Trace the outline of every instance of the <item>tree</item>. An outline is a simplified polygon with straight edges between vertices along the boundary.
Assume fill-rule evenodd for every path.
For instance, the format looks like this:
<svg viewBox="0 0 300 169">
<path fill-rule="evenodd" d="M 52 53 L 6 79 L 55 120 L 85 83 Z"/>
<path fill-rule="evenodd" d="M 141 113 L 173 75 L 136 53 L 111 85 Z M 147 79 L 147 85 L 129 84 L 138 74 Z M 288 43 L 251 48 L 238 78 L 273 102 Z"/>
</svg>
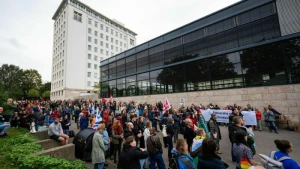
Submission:
<svg viewBox="0 0 300 169">
<path fill-rule="evenodd" d="M 40 89 L 40 93 L 42 94 L 47 91 L 51 91 L 51 82 L 47 82 L 43 84 L 42 85 Z"/>
<path fill-rule="evenodd" d="M 44 92 L 43 91 L 42 97 L 45 98 L 50 98 L 50 91 L 49 90 Z"/>
<path fill-rule="evenodd" d="M 22 82 L 21 87 L 23 92 L 25 93 L 29 92 L 30 89 L 33 89 L 40 90 L 40 89 L 42 85 L 42 81 L 41 76 L 37 70 L 32 69 L 28 69 L 23 72 Z"/>
<path fill-rule="evenodd" d="M 39 97 L 40 96 L 38 91 L 34 89 L 30 89 L 28 92 L 28 97 Z"/>
<path fill-rule="evenodd" d="M 5 91 L 10 91 L 11 88 L 15 87 L 19 87 L 22 82 L 23 72 L 24 71 L 17 66 L 13 65 L 3 64 L 0 68 L 0 82 L 2 85 L 3 89 L 7 90 Z"/>
<path fill-rule="evenodd" d="M 101 87 L 101 83 L 98 83 L 94 85 L 93 88 L 94 93 L 100 93 Z"/>
</svg>

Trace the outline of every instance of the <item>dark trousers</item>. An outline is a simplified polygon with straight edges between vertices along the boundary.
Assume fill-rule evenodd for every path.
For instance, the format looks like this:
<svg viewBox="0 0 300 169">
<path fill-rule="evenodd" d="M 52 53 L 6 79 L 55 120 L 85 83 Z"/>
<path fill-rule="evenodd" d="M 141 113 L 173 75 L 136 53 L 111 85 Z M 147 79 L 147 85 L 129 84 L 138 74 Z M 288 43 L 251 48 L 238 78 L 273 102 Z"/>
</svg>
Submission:
<svg viewBox="0 0 300 169">
<path fill-rule="evenodd" d="M 161 169 L 166 169 L 163 158 L 161 153 L 155 153 L 157 154 L 149 155 L 150 167 L 150 169 L 155 169 L 155 163 L 156 163 L 158 168 Z"/>
<path fill-rule="evenodd" d="M 116 155 L 118 151 L 118 157 L 120 157 L 121 148 L 121 144 L 113 144 L 113 152 L 114 160 L 115 164 L 117 160 L 116 159 Z"/>
<path fill-rule="evenodd" d="M 174 142 L 175 144 L 178 139 L 178 137 L 179 129 L 174 129 Z"/>
<path fill-rule="evenodd" d="M 10 122 L 11 116 L 13 115 L 3 115 L 5 122 Z"/>
<path fill-rule="evenodd" d="M 232 142 L 231 151 L 232 162 L 236 162 L 235 155 L 234 157 L 233 150 L 233 144 Z"/>
<path fill-rule="evenodd" d="M 173 149 L 173 145 L 172 138 L 174 136 L 167 136 L 168 150 L 168 158 L 171 158 L 172 157 L 171 150 Z"/>
<path fill-rule="evenodd" d="M 167 147 L 168 146 L 167 137 L 163 137 L 163 142 L 165 147 Z"/>
<path fill-rule="evenodd" d="M 144 136 L 143 136 L 139 138 L 140 144 L 140 148 L 145 148 L 145 143 Z"/>
</svg>

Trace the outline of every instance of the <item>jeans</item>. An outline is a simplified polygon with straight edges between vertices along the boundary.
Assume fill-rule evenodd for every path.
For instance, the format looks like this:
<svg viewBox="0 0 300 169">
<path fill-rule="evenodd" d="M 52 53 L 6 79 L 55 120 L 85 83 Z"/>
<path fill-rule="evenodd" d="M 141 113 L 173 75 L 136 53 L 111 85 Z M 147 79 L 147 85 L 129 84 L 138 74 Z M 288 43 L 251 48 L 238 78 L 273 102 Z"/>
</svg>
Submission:
<svg viewBox="0 0 300 169">
<path fill-rule="evenodd" d="M 257 128 L 258 130 L 262 130 L 262 124 L 261 120 L 257 120 Z"/>
<path fill-rule="evenodd" d="M 275 132 L 276 134 L 277 132 L 277 127 L 275 126 L 275 122 L 273 121 L 268 121 L 267 124 L 268 122 L 268 127 L 270 132 L 272 132 L 272 128 Z"/>
<path fill-rule="evenodd" d="M 0 135 L 4 135 L 2 134 L 6 133 L 6 131 L 10 128 L 10 124 L 4 124 L 0 125 L 0 130 L 2 130 L 0 133 Z"/>
<path fill-rule="evenodd" d="M 95 163 L 94 165 L 94 169 L 104 169 L 104 164 L 106 163 L 102 162 L 104 163 Z"/>
<path fill-rule="evenodd" d="M 231 151 L 232 162 L 236 162 L 236 159 L 233 153 L 233 144 L 232 142 Z"/>
<path fill-rule="evenodd" d="M 65 135 L 69 135 L 69 129 L 67 129 L 63 130 L 63 131 Z"/>
<path fill-rule="evenodd" d="M 48 115 L 46 115 L 44 121 L 45 124 L 49 126 L 49 122 L 50 116 Z"/>
<path fill-rule="evenodd" d="M 166 169 L 163 158 L 161 153 L 155 153 L 157 154 L 149 155 L 150 165 L 150 169 L 155 169 L 155 163 L 157 163 L 157 167 L 160 169 Z"/>
<path fill-rule="evenodd" d="M 117 161 L 117 157 L 116 156 L 118 151 L 118 157 L 120 157 L 121 149 L 121 143 L 119 144 L 113 144 L 113 149 L 114 163 L 118 162 Z"/>
<path fill-rule="evenodd" d="M 175 144 L 178 139 L 178 137 L 179 129 L 174 129 L 174 142 Z"/>
<path fill-rule="evenodd" d="M 172 157 L 171 150 L 173 149 L 173 145 L 172 138 L 174 136 L 167 136 L 168 150 L 168 158 L 171 158 Z"/>
</svg>

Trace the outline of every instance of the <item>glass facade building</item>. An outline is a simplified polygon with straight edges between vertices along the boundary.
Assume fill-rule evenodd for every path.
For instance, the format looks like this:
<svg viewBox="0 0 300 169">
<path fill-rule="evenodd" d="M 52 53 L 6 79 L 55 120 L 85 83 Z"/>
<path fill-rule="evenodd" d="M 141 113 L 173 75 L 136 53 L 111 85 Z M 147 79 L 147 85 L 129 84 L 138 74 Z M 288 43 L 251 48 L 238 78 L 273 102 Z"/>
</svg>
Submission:
<svg viewBox="0 0 300 169">
<path fill-rule="evenodd" d="M 244 87 L 278 85 L 296 83 L 300 83 L 300 33 L 295 33 L 283 36 L 280 25 L 280 19 L 276 2 L 271 0 L 250 0 L 237 3 L 222 10 L 177 29 L 109 59 L 102 61 L 100 66 L 101 76 L 101 97 L 107 97 L 111 94 L 116 97 L 171 93 L 210 90 L 229 88 L 240 88 Z"/>
</svg>

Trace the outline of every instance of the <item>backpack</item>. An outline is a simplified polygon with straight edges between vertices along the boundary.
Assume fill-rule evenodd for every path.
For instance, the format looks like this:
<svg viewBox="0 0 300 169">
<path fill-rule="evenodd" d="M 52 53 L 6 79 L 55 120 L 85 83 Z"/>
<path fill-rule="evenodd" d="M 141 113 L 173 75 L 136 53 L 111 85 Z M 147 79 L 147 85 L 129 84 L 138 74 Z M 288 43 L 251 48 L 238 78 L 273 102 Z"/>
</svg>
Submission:
<svg viewBox="0 0 300 169">
<path fill-rule="evenodd" d="M 288 159 L 292 159 L 289 157 L 285 156 L 283 157 L 282 157 L 279 159 L 275 161 L 281 162 Z M 274 159 L 274 156 L 276 151 L 272 151 L 270 155 L 270 158 L 273 159 Z"/>
<path fill-rule="evenodd" d="M 275 151 L 272 151 L 270 155 L 270 157 L 262 154 L 259 154 L 260 158 L 261 158 L 262 166 L 266 168 L 264 169 L 284 169 L 282 162 L 283 161 L 288 159 L 292 159 L 289 157 L 283 157 L 277 160 L 274 160 L 274 157 Z"/>
<path fill-rule="evenodd" d="M 178 157 L 177 156 L 173 156 L 170 160 L 169 162 L 169 166 L 168 169 L 180 169 L 178 165 Z"/>
</svg>

